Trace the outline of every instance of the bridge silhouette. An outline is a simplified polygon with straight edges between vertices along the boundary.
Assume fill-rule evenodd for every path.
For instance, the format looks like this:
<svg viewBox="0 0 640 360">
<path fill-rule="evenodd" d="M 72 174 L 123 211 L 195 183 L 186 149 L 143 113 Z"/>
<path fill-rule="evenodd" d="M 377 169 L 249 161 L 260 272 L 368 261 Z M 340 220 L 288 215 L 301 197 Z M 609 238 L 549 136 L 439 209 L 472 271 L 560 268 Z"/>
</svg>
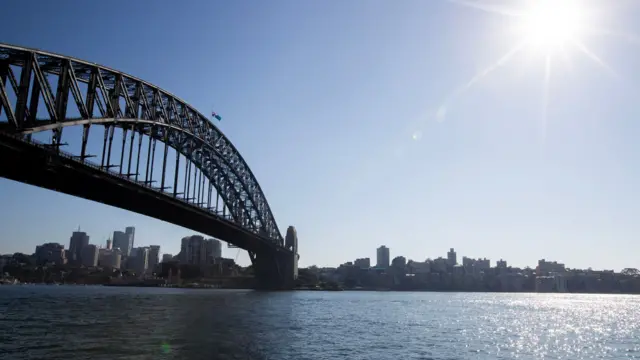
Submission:
<svg viewBox="0 0 640 360">
<path fill-rule="evenodd" d="M 281 234 L 266 198 L 250 168 L 228 138 L 206 117 L 181 99 L 158 87 L 135 77 L 101 65 L 53 53 L 0 43 L 0 176 L 17 181 L 122 208 L 194 230 L 225 241 L 248 251 L 254 270 L 258 287 L 265 289 L 291 289 L 297 274 L 297 240 L 294 231 L 284 239 Z"/>
</svg>

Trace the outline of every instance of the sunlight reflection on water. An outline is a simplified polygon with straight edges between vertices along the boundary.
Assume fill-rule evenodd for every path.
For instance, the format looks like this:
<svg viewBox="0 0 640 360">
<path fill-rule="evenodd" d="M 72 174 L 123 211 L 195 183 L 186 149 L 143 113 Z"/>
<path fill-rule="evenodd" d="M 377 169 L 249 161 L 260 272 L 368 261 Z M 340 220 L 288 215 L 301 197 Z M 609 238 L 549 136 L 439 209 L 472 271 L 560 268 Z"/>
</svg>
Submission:
<svg viewBox="0 0 640 360">
<path fill-rule="evenodd" d="M 324 293 L 320 292 L 260 293 L 245 291 L 222 291 L 131 288 L 78 287 L 0 287 L 0 327 L 0 359 L 145 359 L 149 358 L 172 359 L 443 359 L 513 358 L 526 359 L 552 358 L 563 359 L 640 359 L 640 297 L 605 295 L 497 294 L 359 292 Z"/>
</svg>

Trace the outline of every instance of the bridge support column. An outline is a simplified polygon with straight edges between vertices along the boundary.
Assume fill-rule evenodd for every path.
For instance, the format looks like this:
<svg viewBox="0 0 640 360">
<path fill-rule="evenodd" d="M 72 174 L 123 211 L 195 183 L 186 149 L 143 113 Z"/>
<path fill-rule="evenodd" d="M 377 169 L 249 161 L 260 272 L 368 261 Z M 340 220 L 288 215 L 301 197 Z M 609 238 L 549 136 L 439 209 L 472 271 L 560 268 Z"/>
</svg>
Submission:
<svg viewBox="0 0 640 360">
<path fill-rule="evenodd" d="M 256 284 L 256 289 L 261 290 L 289 290 L 293 289 L 297 275 L 297 270 L 298 254 L 290 251 L 284 251 L 279 249 L 254 254 L 250 253 L 251 261 L 252 259 L 254 273 Z"/>
</svg>

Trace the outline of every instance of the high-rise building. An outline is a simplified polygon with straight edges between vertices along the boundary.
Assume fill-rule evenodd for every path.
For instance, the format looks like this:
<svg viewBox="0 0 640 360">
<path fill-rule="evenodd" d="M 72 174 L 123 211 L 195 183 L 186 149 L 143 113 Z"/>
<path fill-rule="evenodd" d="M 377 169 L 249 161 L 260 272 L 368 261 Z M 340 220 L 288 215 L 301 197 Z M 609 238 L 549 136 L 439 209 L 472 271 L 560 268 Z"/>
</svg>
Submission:
<svg viewBox="0 0 640 360">
<path fill-rule="evenodd" d="M 479 259 L 481 258 L 476 259 L 465 257 L 463 255 L 463 264 L 462 264 L 465 269 L 465 271 L 475 271 L 486 270 L 490 268 L 490 260 L 485 258 L 483 259 Z"/>
<path fill-rule="evenodd" d="M 93 267 L 97 266 L 98 262 L 99 250 L 97 246 L 92 244 L 88 244 L 82 248 L 81 258 L 81 262 L 83 266 L 89 267 Z"/>
<path fill-rule="evenodd" d="M 377 249 L 377 261 L 376 266 L 380 268 L 388 268 L 390 263 L 390 249 L 383 245 Z"/>
<path fill-rule="evenodd" d="M 162 261 L 163 263 L 172 261 L 173 260 L 173 256 L 172 254 L 164 253 L 162 257 Z"/>
<path fill-rule="evenodd" d="M 53 263 L 57 265 L 64 265 L 67 261 L 65 254 L 64 246 L 60 244 L 54 243 L 46 243 L 36 247 L 35 256 L 37 264 L 42 264 Z"/>
<path fill-rule="evenodd" d="M 106 248 L 107 250 L 111 250 L 112 248 L 112 241 L 111 239 L 107 239 L 106 242 Z"/>
<path fill-rule="evenodd" d="M 213 240 L 213 249 L 214 247 L 213 253 L 213 257 L 217 259 L 218 258 L 222 258 L 222 245 L 221 241 L 214 239 L 210 239 Z"/>
<path fill-rule="evenodd" d="M 447 254 L 447 262 L 449 266 L 455 266 L 457 263 L 457 255 L 453 248 L 450 248 L 450 250 Z"/>
<path fill-rule="evenodd" d="M 565 265 L 561 263 L 559 263 L 555 261 L 551 262 L 544 259 L 542 259 L 538 261 L 538 266 L 536 267 L 536 271 L 538 275 L 545 275 L 551 273 L 561 273 L 565 272 Z"/>
<path fill-rule="evenodd" d="M 139 247 L 135 252 L 136 256 L 131 258 L 133 262 L 130 267 L 139 275 L 145 274 L 148 268 L 149 248 L 145 247 Z"/>
<path fill-rule="evenodd" d="M 98 265 L 100 266 L 109 268 L 118 269 L 121 267 L 121 257 L 120 250 L 116 249 L 99 249 Z"/>
<path fill-rule="evenodd" d="M 353 265 L 362 269 L 369 269 L 370 267 L 370 258 L 359 258 L 354 261 Z"/>
<path fill-rule="evenodd" d="M 215 263 L 217 258 L 218 259 L 222 258 L 222 246 L 220 241 L 216 239 L 208 239 L 204 241 L 204 259 L 201 259 L 201 265 L 210 265 Z"/>
<path fill-rule="evenodd" d="M 4 266 L 8 264 L 10 260 L 10 259 L 9 255 L 0 255 L 0 273 L 4 273 Z"/>
<path fill-rule="evenodd" d="M 112 249 L 111 260 L 111 267 L 115 269 L 120 269 L 121 267 L 121 255 L 119 251 L 113 251 Z"/>
<path fill-rule="evenodd" d="M 181 257 L 180 262 L 186 264 L 196 265 L 200 264 L 200 260 L 202 256 L 203 245 L 204 243 L 204 237 L 197 235 L 191 235 L 193 236 L 184 237 L 181 241 Z"/>
<path fill-rule="evenodd" d="M 429 261 L 419 262 L 409 260 L 407 264 L 407 268 L 410 274 L 429 274 L 431 271 L 431 262 Z"/>
<path fill-rule="evenodd" d="M 405 268 L 407 263 L 406 258 L 403 256 L 396 256 L 392 261 L 392 266 L 398 268 Z"/>
<path fill-rule="evenodd" d="M 131 248 L 130 237 L 125 232 L 119 231 L 114 231 L 112 239 L 113 238 L 112 247 L 120 249 L 123 256 L 129 256 L 131 252 Z"/>
<path fill-rule="evenodd" d="M 127 234 L 129 238 L 129 250 L 128 248 L 129 253 L 134 246 L 135 234 L 135 227 L 130 226 L 125 228 L 125 234 Z"/>
<path fill-rule="evenodd" d="M 222 246 L 220 241 L 216 239 L 204 239 L 202 236 L 196 235 L 183 238 L 181 242 L 181 255 L 180 262 L 193 265 L 201 265 L 201 266 L 214 264 L 216 260 L 222 257 Z"/>
<path fill-rule="evenodd" d="M 148 264 L 147 268 L 152 272 L 159 263 L 160 247 L 159 245 L 151 245 L 149 247 L 148 260 Z"/>
<path fill-rule="evenodd" d="M 89 242 L 89 237 L 86 232 L 76 231 L 72 233 L 69 245 L 69 261 L 73 264 L 78 265 L 82 263 L 81 258 L 81 254 L 82 250 Z"/>
</svg>

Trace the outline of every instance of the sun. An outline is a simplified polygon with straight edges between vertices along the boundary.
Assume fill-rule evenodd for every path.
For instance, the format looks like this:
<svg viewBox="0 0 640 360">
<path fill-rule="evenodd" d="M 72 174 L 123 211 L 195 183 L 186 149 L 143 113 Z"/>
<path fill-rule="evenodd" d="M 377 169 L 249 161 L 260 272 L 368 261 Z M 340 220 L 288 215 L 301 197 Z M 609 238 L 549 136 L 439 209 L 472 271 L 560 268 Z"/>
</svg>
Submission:
<svg viewBox="0 0 640 360">
<path fill-rule="evenodd" d="M 518 28 L 527 43 L 536 48 L 541 48 L 545 50 L 552 50 L 555 48 L 561 47 L 570 42 L 580 41 L 579 39 L 585 29 L 585 15 L 583 11 L 583 7 L 579 1 L 575 0 L 536 0 L 530 2 L 529 6 L 524 10 L 520 19 Z"/>
<path fill-rule="evenodd" d="M 602 11 L 611 11 L 603 4 L 613 4 L 614 0 L 603 0 L 596 5 L 595 1 L 577 0 L 501 0 L 502 5 L 497 4 L 499 0 L 447 0 L 451 3 L 464 7 L 481 11 L 508 19 L 507 25 L 501 35 L 505 35 L 514 42 L 512 47 L 490 64 L 476 73 L 468 80 L 448 95 L 438 109 L 437 114 L 438 121 L 443 121 L 452 102 L 477 83 L 513 60 L 518 54 L 527 53 L 527 58 L 543 58 L 544 75 L 542 78 L 544 86 L 542 115 L 543 135 L 545 131 L 547 109 L 550 93 L 551 70 L 558 56 L 571 68 L 570 57 L 573 53 L 581 54 L 592 61 L 611 75 L 618 78 L 614 70 L 588 46 L 588 40 L 595 35 L 604 35 L 621 38 L 630 41 L 637 38 L 632 34 L 610 30 L 602 26 Z"/>
</svg>

